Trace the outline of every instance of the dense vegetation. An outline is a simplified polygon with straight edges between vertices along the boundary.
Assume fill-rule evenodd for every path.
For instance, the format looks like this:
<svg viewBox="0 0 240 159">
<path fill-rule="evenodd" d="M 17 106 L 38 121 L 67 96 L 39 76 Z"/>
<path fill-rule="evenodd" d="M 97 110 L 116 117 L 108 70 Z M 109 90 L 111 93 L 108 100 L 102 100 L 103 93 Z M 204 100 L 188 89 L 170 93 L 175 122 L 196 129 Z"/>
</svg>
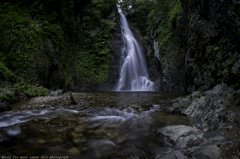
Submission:
<svg viewBox="0 0 240 159">
<path fill-rule="evenodd" d="M 113 10 L 115 1 L 107 0 L 103 0 L 92 3 L 89 1 L 80 1 L 76 0 L 68 1 L 57 1 L 53 0 L 37 1 L 13 1 L 1 2 L 0 18 L 3 20 L 0 26 L 1 30 L 0 49 L 0 57 L 1 61 L 18 75 L 23 73 L 24 77 L 28 77 L 32 80 L 34 80 L 33 74 L 40 76 L 41 82 L 50 79 L 60 79 L 61 83 L 70 84 L 73 82 L 73 71 L 75 76 L 89 81 L 102 82 L 108 77 L 108 64 L 109 60 L 110 44 L 112 37 L 112 30 L 115 24 L 107 19 Z"/>
<path fill-rule="evenodd" d="M 46 87 L 53 88 L 54 86 L 62 88 L 72 85 L 76 82 L 82 82 L 100 83 L 107 80 L 109 71 L 109 54 L 111 51 L 111 43 L 113 30 L 115 26 L 116 0 L 100 0 L 93 2 L 89 0 L 85 1 L 79 0 L 71 0 L 67 1 L 61 0 L 25 0 L 21 1 L 13 0 L 4 0 L 0 2 L 0 65 L 1 69 L 0 74 L 1 81 L 9 81 L 15 83 L 21 82 L 15 79 L 21 78 L 25 79 L 25 83 L 34 84 L 38 83 Z"/>
</svg>

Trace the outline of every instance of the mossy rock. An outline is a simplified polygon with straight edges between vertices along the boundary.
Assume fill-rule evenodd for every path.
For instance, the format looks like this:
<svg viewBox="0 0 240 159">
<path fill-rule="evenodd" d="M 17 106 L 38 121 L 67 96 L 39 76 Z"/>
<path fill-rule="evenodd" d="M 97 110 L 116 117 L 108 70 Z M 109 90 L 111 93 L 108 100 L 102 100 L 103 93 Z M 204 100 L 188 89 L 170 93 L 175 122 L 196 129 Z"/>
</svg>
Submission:
<svg viewBox="0 0 240 159">
<path fill-rule="evenodd" d="M 16 81 L 16 76 L 6 67 L 2 61 L 0 61 L 0 78 L 4 78 L 2 79 L 12 82 Z M 0 83 L 1 85 L 2 83 L 3 82 Z"/>
</svg>

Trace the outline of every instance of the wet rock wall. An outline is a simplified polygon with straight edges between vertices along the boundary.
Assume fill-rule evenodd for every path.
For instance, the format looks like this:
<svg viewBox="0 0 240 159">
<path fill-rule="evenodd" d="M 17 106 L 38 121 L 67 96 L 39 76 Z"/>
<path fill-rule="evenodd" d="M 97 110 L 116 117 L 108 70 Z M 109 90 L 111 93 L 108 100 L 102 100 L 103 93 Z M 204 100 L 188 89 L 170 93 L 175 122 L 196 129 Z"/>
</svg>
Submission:
<svg viewBox="0 0 240 159">
<path fill-rule="evenodd" d="M 204 0 L 199 1 L 181 0 L 183 11 L 183 16 L 182 20 L 184 24 L 185 36 L 184 38 L 186 43 L 184 47 L 186 51 L 185 63 L 187 80 L 188 92 L 192 92 L 196 90 L 204 91 L 213 88 L 217 84 L 223 82 L 236 87 L 239 87 L 239 57 L 240 49 L 239 45 L 240 39 L 240 3 L 239 1 L 226 1 L 212 0 L 208 1 Z"/>
<path fill-rule="evenodd" d="M 239 44 L 240 42 L 240 2 L 235 0 L 231 1 L 225 1 L 213 0 L 207 1 L 203 0 L 199 1 L 181 0 L 181 14 L 178 26 L 179 27 L 172 31 L 175 33 L 174 38 L 174 43 L 166 47 L 162 46 L 158 43 L 162 41 L 161 36 L 156 33 L 159 26 L 152 27 L 150 32 L 139 38 L 144 48 L 150 77 L 156 83 L 156 90 L 165 91 L 186 91 L 191 93 L 197 90 L 202 92 L 208 90 L 221 83 L 225 83 L 230 86 L 232 86 L 236 89 L 239 89 L 240 63 L 239 65 L 240 54 L 239 56 L 240 48 Z M 140 33 L 137 35 L 141 36 Z"/>
</svg>

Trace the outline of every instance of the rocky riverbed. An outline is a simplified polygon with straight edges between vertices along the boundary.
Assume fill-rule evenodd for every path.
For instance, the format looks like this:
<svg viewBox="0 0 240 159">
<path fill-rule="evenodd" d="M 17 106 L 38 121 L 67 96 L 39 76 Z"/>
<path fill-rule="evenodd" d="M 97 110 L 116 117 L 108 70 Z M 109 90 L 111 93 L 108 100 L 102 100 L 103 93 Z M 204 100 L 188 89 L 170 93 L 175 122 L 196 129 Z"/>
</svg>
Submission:
<svg viewBox="0 0 240 159">
<path fill-rule="evenodd" d="M 239 128 L 240 113 L 239 96 L 240 90 L 234 90 L 233 88 L 220 84 L 208 91 L 202 93 L 198 91 L 191 94 L 185 98 L 181 97 L 167 102 L 165 103 L 163 108 L 166 112 L 170 113 L 174 113 L 181 114 L 187 117 L 191 124 L 191 127 L 182 125 L 169 126 L 162 128 L 157 131 L 157 134 L 166 141 L 166 144 L 173 147 L 177 150 L 181 150 L 184 155 L 188 157 L 199 158 L 239 158 L 240 154 L 240 139 L 240 126 Z M 166 159 L 170 157 L 168 156 L 176 157 L 176 155 L 169 151 L 169 153 L 164 154 Z"/>
<path fill-rule="evenodd" d="M 187 96 L 180 93 L 167 93 L 127 92 L 123 93 L 117 92 L 74 92 L 72 94 L 78 104 L 76 105 L 71 105 L 69 93 L 60 93 L 50 96 L 32 98 L 9 106 L 8 109 L 0 114 L 0 155 L 23 155 L 27 156 L 54 155 L 66 155 L 70 158 L 153 158 L 161 159 L 190 158 L 239 158 L 240 140 L 240 134 L 239 121 L 240 109 L 238 105 L 239 92 L 227 86 L 222 85 L 218 85 L 211 90 L 203 92 L 195 92 Z"/>
</svg>

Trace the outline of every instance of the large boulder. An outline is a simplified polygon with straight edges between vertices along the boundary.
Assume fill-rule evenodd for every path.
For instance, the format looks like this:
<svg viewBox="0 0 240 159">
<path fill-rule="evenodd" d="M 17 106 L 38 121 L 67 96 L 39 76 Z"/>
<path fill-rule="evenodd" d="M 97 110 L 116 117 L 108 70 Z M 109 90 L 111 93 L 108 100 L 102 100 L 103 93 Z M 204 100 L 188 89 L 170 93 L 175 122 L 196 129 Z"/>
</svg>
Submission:
<svg viewBox="0 0 240 159">
<path fill-rule="evenodd" d="M 154 153 L 154 158 L 157 159 L 187 159 L 187 157 L 183 155 L 183 153 L 181 151 L 172 149 L 173 148 L 158 147 L 156 148 L 153 150 L 152 149 L 152 153 Z"/>
<path fill-rule="evenodd" d="M 191 94 L 186 98 L 178 98 L 167 103 L 169 104 L 162 109 L 166 111 L 166 112 L 171 113 L 176 113 L 176 112 L 187 116 L 190 121 L 196 126 L 202 128 L 202 129 L 208 126 L 212 126 L 212 128 L 215 128 L 219 126 L 220 117 L 219 115 L 225 108 L 230 107 L 230 106 L 235 104 L 234 95 L 234 91 L 232 87 L 229 87 L 222 84 L 218 84 L 220 85 L 216 85 L 212 90 L 206 91 L 202 93 L 198 91 Z"/>
<path fill-rule="evenodd" d="M 174 126 L 167 126 L 162 128 L 157 131 L 157 134 L 159 134 L 164 137 L 166 137 L 169 139 L 170 143 L 174 145 L 177 149 L 187 148 L 187 146 L 191 143 L 189 142 L 193 140 L 196 141 L 199 143 L 200 143 L 200 139 L 202 139 L 204 133 L 203 132 L 203 131 L 193 127 L 182 125 L 178 125 Z M 166 138 L 165 141 L 167 141 Z"/>
<path fill-rule="evenodd" d="M 199 127 L 206 127 L 207 125 L 216 126 L 218 125 L 219 120 L 218 116 L 221 111 L 225 108 L 230 106 L 234 104 L 233 89 L 233 88 L 225 86 L 226 85 L 219 84 L 212 89 L 208 91 L 206 91 L 201 95 L 196 98 L 192 99 L 191 103 L 184 109 L 181 113 L 185 115 Z"/>
<path fill-rule="evenodd" d="M 190 151 L 190 156 L 194 158 L 209 159 L 215 159 L 219 158 L 220 153 L 221 153 L 220 149 L 221 145 L 227 145 L 233 142 L 231 141 L 224 136 L 224 128 L 219 131 L 214 131 L 209 133 L 205 133 L 201 130 L 194 127 L 182 125 L 175 125 L 173 126 L 167 126 L 162 128 L 157 131 L 157 134 L 162 138 L 166 145 L 167 145 L 174 148 L 175 149 L 169 148 L 167 148 L 160 150 L 156 158 L 162 159 L 169 158 L 186 158 L 183 154 L 183 152 L 186 156 Z"/>
</svg>

